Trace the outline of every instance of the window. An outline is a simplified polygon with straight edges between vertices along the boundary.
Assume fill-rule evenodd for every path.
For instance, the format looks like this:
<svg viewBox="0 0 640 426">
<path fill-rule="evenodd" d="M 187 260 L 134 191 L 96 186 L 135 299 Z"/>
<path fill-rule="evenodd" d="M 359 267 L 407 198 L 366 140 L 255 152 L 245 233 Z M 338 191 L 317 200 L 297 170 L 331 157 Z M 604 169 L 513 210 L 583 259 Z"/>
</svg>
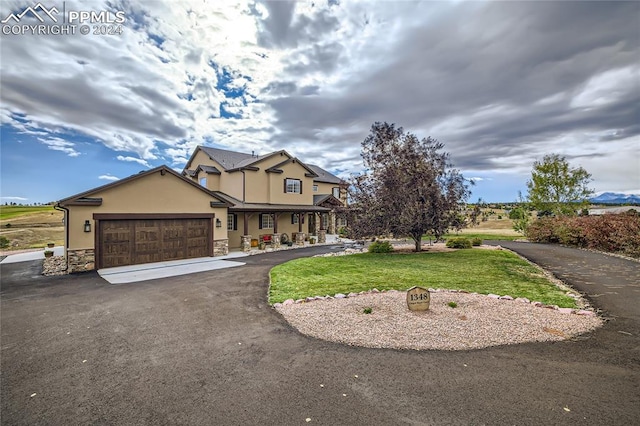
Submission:
<svg viewBox="0 0 640 426">
<path fill-rule="evenodd" d="M 285 180 L 285 193 L 294 193 L 301 194 L 302 192 L 302 181 L 297 179 L 292 179 L 288 178 L 286 179 Z"/>
<path fill-rule="evenodd" d="M 291 218 L 291 224 L 298 224 L 299 222 L 299 218 L 297 213 L 292 213 Z"/>
<path fill-rule="evenodd" d="M 332 195 L 336 198 L 340 199 L 340 188 L 338 187 L 333 187 L 332 190 Z"/>
<path fill-rule="evenodd" d="M 337 219 L 336 217 L 336 225 L 338 228 L 342 228 L 347 226 L 347 223 L 346 218 L 342 217 L 338 217 Z"/>
<path fill-rule="evenodd" d="M 227 223 L 227 230 L 230 231 L 237 230 L 236 220 L 235 219 L 235 215 L 233 214 L 228 214 Z"/>
<path fill-rule="evenodd" d="M 274 225 L 273 218 L 271 214 L 262 214 L 261 217 L 261 224 L 260 229 L 270 229 L 274 227 Z"/>
<path fill-rule="evenodd" d="M 318 185 L 314 184 L 313 187 L 313 192 L 318 192 Z"/>
<path fill-rule="evenodd" d="M 205 177 L 201 178 L 199 180 L 200 185 L 206 188 L 207 186 L 207 178 Z"/>
</svg>

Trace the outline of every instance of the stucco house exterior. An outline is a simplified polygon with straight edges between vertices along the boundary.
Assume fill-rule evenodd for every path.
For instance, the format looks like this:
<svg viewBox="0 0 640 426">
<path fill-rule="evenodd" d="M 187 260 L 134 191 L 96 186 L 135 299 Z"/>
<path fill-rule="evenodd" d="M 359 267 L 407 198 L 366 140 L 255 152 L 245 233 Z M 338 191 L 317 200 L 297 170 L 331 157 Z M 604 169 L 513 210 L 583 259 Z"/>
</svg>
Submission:
<svg viewBox="0 0 640 426">
<path fill-rule="evenodd" d="M 285 151 L 278 151 L 264 155 L 246 154 L 198 145 L 181 174 L 164 165 L 60 200 L 55 207 L 64 212 L 66 257 L 69 273 L 111 267 L 227 254 L 230 249 L 250 250 L 252 240 L 264 241 L 275 247 L 279 246 L 284 233 L 296 244 L 303 244 L 310 234 L 316 236 L 318 242 L 324 242 L 327 232 L 336 233 L 345 223 L 337 212 L 346 202 L 346 182 L 317 166 L 304 163 Z"/>
</svg>

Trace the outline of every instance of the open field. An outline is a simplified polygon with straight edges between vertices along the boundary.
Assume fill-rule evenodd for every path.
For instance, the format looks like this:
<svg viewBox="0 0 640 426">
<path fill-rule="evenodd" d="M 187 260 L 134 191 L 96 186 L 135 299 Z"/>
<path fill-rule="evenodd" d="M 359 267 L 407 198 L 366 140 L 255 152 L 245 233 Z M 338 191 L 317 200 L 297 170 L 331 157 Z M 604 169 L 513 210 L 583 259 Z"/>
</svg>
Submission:
<svg viewBox="0 0 640 426">
<path fill-rule="evenodd" d="M 64 244 L 64 234 L 63 213 L 52 208 L 52 206 L 37 206 L 33 207 L 17 206 L 0 206 L 0 236 L 5 237 L 9 240 L 9 246 L 6 250 L 18 250 L 45 247 L 47 243 L 52 242 L 58 245 Z"/>
</svg>

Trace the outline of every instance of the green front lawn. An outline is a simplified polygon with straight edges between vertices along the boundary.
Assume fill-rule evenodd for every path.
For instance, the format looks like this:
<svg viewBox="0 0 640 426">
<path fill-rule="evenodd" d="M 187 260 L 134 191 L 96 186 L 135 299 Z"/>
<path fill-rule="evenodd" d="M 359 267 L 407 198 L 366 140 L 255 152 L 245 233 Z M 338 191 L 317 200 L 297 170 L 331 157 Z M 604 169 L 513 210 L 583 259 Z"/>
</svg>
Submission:
<svg viewBox="0 0 640 426">
<path fill-rule="evenodd" d="M 470 249 L 444 253 L 380 254 L 369 253 L 354 255 L 297 259 L 275 267 L 271 270 L 270 303 L 282 302 L 287 299 L 299 299 L 311 296 L 355 293 L 372 289 L 385 290 L 394 289 L 403 291 L 415 285 L 431 288 L 441 288 L 462 290 L 484 294 L 510 295 L 515 298 L 522 297 L 562 307 L 576 308 L 575 301 L 545 278 L 541 270 L 508 251 L 476 249 Z"/>
</svg>

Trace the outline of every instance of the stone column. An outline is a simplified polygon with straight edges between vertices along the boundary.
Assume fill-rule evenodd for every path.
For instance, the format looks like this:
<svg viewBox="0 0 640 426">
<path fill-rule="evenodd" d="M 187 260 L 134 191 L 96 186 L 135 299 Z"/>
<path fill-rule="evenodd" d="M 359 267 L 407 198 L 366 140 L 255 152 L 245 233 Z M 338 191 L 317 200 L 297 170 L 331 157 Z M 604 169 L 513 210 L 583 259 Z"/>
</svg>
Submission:
<svg viewBox="0 0 640 426">
<path fill-rule="evenodd" d="M 335 211 L 331 211 L 329 214 L 329 226 L 328 233 L 331 234 L 336 234 L 338 233 L 336 227 L 336 215 Z"/>
<path fill-rule="evenodd" d="M 215 240 L 214 243 L 214 256 L 220 256 L 227 255 L 228 253 L 228 239 L 223 239 L 219 240 Z"/>
<path fill-rule="evenodd" d="M 304 244 L 305 238 L 305 233 L 301 232 L 297 232 L 296 235 L 295 241 L 296 245 L 301 246 L 305 245 Z"/>
<path fill-rule="evenodd" d="M 243 252 L 247 252 L 251 250 L 251 242 L 252 236 L 250 235 L 242 235 L 241 238 L 241 249 Z"/>
<path fill-rule="evenodd" d="M 276 233 L 272 234 L 272 248 L 274 248 L 275 249 L 280 247 L 281 245 L 280 239 L 281 235 L 280 233 Z"/>
<path fill-rule="evenodd" d="M 317 236 L 321 227 L 322 215 L 321 213 L 314 213 L 315 223 L 315 227 L 314 234 Z"/>
<path fill-rule="evenodd" d="M 318 243 L 326 243 L 326 230 L 322 229 L 321 228 L 318 232 Z"/>
</svg>

